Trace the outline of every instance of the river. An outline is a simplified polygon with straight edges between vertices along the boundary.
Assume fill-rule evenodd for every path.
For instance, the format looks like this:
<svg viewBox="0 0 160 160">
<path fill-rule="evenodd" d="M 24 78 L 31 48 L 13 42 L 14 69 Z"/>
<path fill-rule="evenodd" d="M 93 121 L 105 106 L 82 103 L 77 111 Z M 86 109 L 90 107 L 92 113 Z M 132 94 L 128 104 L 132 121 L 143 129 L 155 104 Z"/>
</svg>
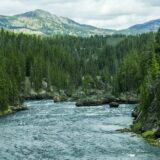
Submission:
<svg viewBox="0 0 160 160">
<path fill-rule="evenodd" d="M 122 105 L 118 108 L 109 108 L 109 106 L 87 107 L 77 108 L 74 103 L 60 103 L 54 104 L 53 101 L 48 100 L 46 101 L 31 101 L 25 102 L 29 109 L 25 111 L 15 113 L 15 114 L 0 118 L 0 160 L 160 160 L 160 149 L 152 146 L 148 144 L 141 138 L 132 133 L 120 133 L 116 131 L 117 129 L 126 128 L 132 123 L 131 112 L 134 106 L 132 105 Z"/>
</svg>

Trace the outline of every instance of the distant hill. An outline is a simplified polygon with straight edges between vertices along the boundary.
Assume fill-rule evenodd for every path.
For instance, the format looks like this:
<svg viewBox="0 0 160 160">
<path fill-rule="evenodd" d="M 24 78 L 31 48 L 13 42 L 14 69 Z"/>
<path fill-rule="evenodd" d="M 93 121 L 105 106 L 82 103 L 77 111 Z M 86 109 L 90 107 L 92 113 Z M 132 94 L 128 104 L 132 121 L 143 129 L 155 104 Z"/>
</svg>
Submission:
<svg viewBox="0 0 160 160">
<path fill-rule="evenodd" d="M 150 32 L 157 32 L 160 27 L 160 19 L 156 19 L 158 20 L 153 20 L 142 24 L 138 24 L 130 27 L 130 28 L 123 30 L 119 31 L 119 33 L 126 34 L 140 34 Z"/>
</svg>

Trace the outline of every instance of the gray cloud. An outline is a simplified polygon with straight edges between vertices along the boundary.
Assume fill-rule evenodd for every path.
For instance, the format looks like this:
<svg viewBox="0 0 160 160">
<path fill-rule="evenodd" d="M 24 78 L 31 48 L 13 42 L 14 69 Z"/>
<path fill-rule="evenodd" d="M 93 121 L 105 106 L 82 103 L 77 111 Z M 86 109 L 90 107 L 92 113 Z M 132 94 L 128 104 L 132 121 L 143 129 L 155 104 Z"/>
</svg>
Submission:
<svg viewBox="0 0 160 160">
<path fill-rule="evenodd" d="M 108 28 L 112 28 L 116 29 L 125 28 L 131 25 L 138 23 L 142 23 L 149 20 L 154 19 L 160 18 L 160 0 L 122 0 L 124 1 L 116 0 L 40 0 L 1 0 L 0 10 L 0 14 L 6 15 L 10 15 L 17 14 L 36 9 L 43 9 L 57 15 L 67 17 L 77 21 L 81 23 L 87 24 L 94 25 L 98 27 Z"/>
</svg>

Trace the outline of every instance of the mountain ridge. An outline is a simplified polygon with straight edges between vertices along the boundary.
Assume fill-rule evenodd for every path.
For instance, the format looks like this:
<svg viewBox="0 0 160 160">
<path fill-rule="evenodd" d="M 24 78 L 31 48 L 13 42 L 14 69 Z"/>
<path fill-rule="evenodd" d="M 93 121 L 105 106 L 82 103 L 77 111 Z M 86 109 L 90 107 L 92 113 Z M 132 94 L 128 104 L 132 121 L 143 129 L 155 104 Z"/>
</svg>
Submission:
<svg viewBox="0 0 160 160">
<path fill-rule="evenodd" d="M 145 23 L 139 24 L 134 25 L 126 29 L 120 30 L 114 30 L 110 29 L 98 28 L 94 26 L 83 24 L 81 24 L 71 19 L 64 17 L 58 16 L 46 11 L 39 9 L 35 9 L 37 10 L 26 12 L 24 13 L 11 16 L 0 15 L 0 28 L 2 28 L 16 32 L 22 32 L 30 34 L 47 35 L 45 36 L 54 35 L 67 35 L 78 36 L 87 37 L 97 35 L 104 35 L 121 34 L 125 34 L 129 35 L 130 34 L 134 35 L 135 34 L 139 34 L 147 32 L 152 32 L 150 31 L 156 32 L 160 26 L 160 19 L 150 21 Z"/>
</svg>

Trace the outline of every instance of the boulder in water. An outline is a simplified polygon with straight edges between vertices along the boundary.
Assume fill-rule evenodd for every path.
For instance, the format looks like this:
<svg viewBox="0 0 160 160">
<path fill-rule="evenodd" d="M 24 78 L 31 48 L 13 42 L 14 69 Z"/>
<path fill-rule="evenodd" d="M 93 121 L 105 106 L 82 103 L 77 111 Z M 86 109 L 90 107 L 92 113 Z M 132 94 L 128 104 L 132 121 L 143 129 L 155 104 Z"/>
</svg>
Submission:
<svg viewBox="0 0 160 160">
<path fill-rule="evenodd" d="M 119 103 L 115 102 L 112 102 L 109 104 L 111 108 L 118 108 L 119 107 Z"/>
</svg>

